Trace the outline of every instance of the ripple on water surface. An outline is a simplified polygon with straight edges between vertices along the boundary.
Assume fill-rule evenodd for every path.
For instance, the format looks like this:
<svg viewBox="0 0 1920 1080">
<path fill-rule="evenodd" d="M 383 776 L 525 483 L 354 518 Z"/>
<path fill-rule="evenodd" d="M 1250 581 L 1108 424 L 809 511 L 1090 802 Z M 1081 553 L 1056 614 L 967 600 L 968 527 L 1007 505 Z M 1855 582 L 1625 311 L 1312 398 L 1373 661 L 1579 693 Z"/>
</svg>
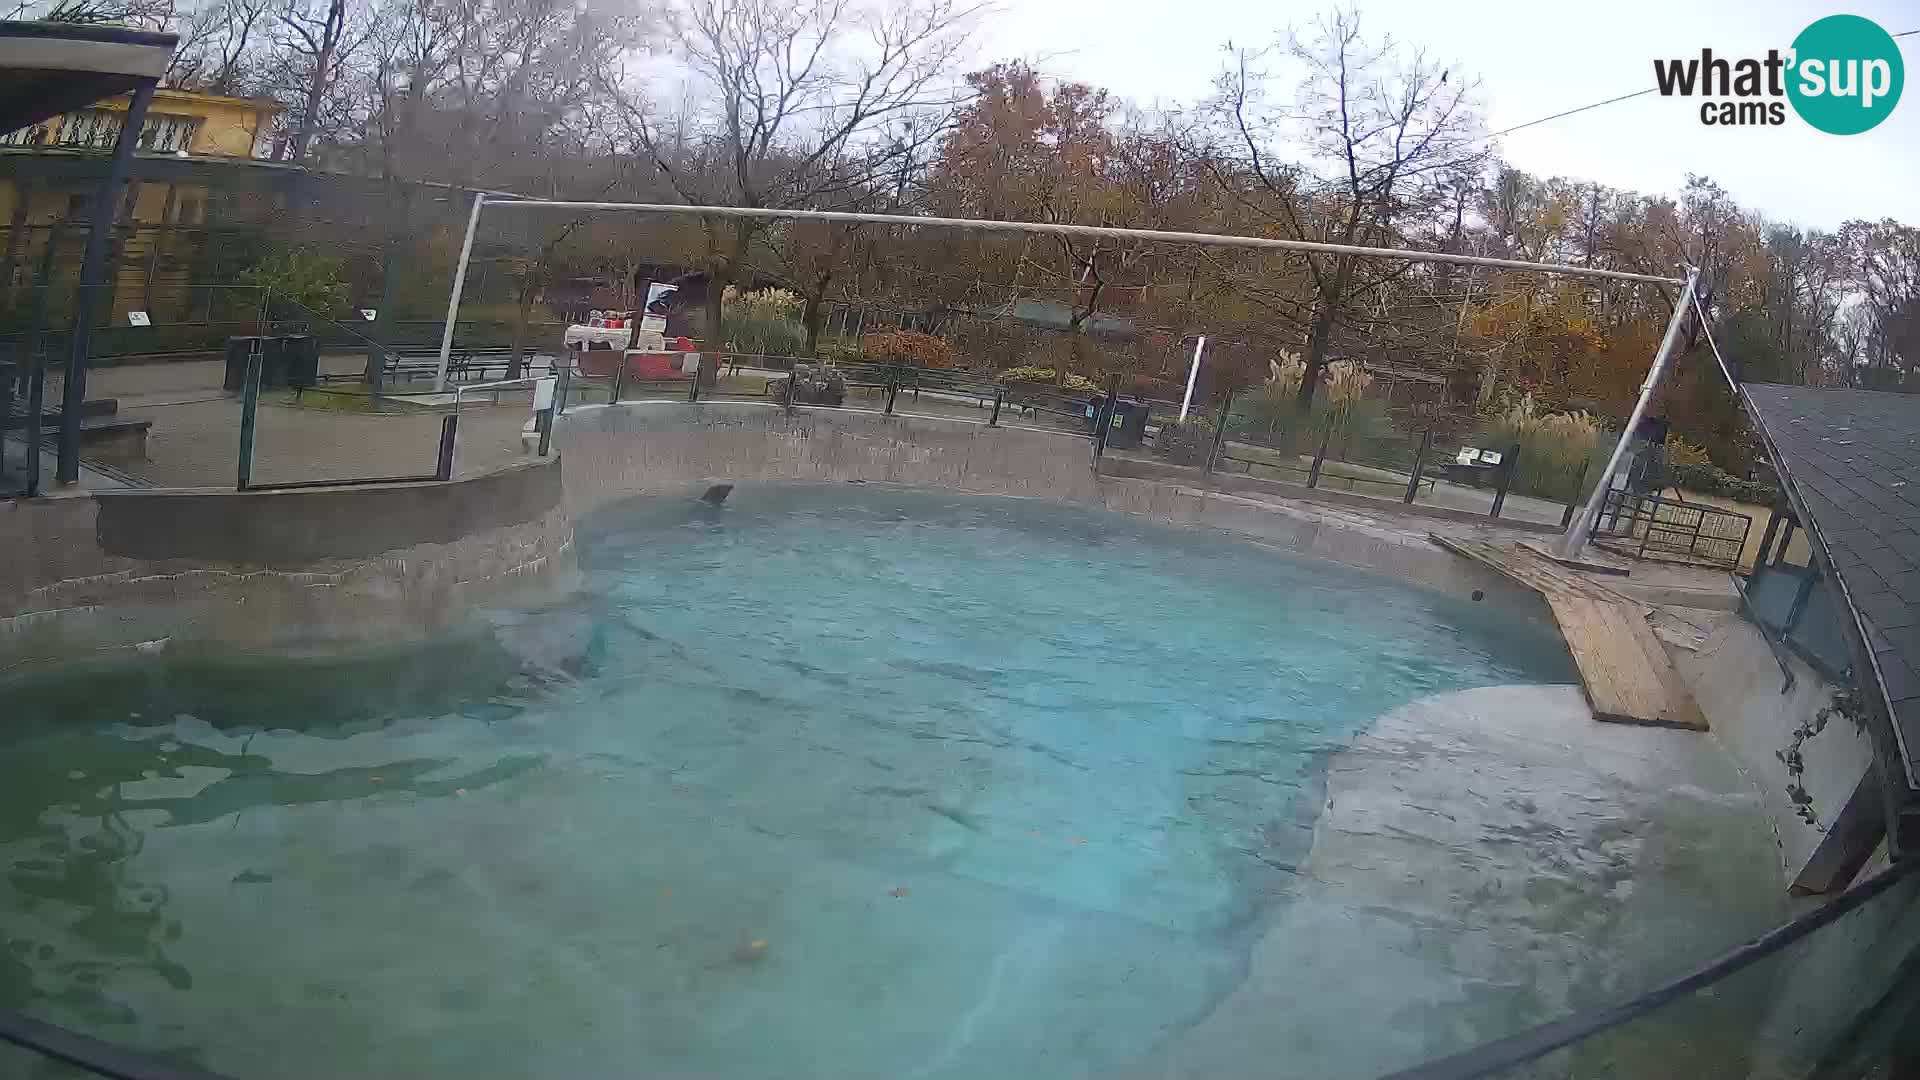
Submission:
<svg viewBox="0 0 1920 1080">
<path fill-rule="evenodd" d="M 1571 679 L 1550 631 L 1327 563 L 1292 560 L 1214 536 L 1014 500 L 823 488 L 741 492 L 723 509 L 659 500 L 604 510 L 580 530 L 585 595 L 555 610 L 498 613 L 493 634 L 412 653 L 341 664 L 146 668 L 17 687 L 0 758 L 0 1002 L 130 1044 L 180 1052 L 239 1075 L 1069 1075 L 1117 1070 L 1217 1003 L 1243 974 L 1248 938 L 1286 899 L 1321 803 L 1321 763 L 1377 715 L 1422 695 L 1476 686 Z"/>
</svg>

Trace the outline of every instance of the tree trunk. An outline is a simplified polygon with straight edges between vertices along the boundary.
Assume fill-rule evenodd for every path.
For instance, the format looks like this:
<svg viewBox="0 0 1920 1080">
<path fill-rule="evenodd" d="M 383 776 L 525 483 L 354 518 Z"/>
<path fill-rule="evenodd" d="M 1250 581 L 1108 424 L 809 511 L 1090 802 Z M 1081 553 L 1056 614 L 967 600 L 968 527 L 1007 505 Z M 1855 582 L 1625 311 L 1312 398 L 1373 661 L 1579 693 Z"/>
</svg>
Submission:
<svg viewBox="0 0 1920 1080">
<path fill-rule="evenodd" d="M 316 60 L 316 69 L 308 89 L 303 106 L 300 125 L 290 146 L 289 160 L 298 162 L 304 159 L 311 139 L 318 125 L 318 113 L 326 86 L 326 68 L 331 64 L 331 49 L 322 51 Z"/>
<path fill-rule="evenodd" d="M 319 112 L 330 77 L 330 72 L 345 20 L 345 0 L 330 0 L 327 16 L 321 26 L 319 39 L 314 54 L 315 65 L 305 94 L 299 127 L 291 144 L 291 161 L 304 160 L 310 142 L 318 126 Z"/>
<path fill-rule="evenodd" d="M 810 357 L 818 357 L 820 338 L 824 329 L 827 307 L 822 296 L 809 295 L 804 298 L 803 323 L 806 334 L 805 352 Z"/>
<path fill-rule="evenodd" d="M 1297 406 L 1303 413 L 1310 409 L 1322 374 L 1326 366 L 1332 330 L 1352 273 L 1352 256 L 1341 255 L 1338 260 L 1332 282 L 1322 290 L 1312 326 L 1301 384 L 1296 397 Z"/>
<path fill-rule="evenodd" d="M 513 332 L 512 350 L 505 378 L 511 380 L 522 378 L 525 366 L 525 350 L 530 314 L 536 289 L 531 274 L 522 277 Z"/>
</svg>

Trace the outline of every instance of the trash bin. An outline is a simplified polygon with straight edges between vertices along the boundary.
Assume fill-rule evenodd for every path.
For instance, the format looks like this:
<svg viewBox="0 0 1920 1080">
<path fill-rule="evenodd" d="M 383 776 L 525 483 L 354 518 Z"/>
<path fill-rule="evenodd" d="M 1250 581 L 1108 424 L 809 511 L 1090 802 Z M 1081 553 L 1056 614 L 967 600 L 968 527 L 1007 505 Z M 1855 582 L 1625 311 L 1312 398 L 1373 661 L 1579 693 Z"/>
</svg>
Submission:
<svg viewBox="0 0 1920 1080">
<path fill-rule="evenodd" d="M 1122 449 L 1137 449 L 1143 444 L 1148 410 L 1146 404 L 1134 398 L 1118 397 L 1113 402 L 1105 446 Z M 1103 394 L 1092 397 L 1084 407 L 1084 415 L 1087 420 L 1090 432 L 1098 434 L 1097 418 L 1106 405 L 1106 398 Z"/>
<path fill-rule="evenodd" d="M 1109 432 L 1108 443 L 1110 447 L 1122 449 L 1139 449 L 1144 441 L 1150 406 L 1146 402 L 1121 397 L 1116 405 L 1115 428 Z"/>
<path fill-rule="evenodd" d="M 236 336 L 227 338 L 223 387 L 227 392 L 238 393 L 244 389 L 250 359 L 255 349 L 264 349 L 268 339 L 258 336 Z"/>
<path fill-rule="evenodd" d="M 318 370 L 319 340 L 312 334 L 291 334 L 284 337 L 281 352 L 283 361 L 280 369 L 286 385 L 300 388 L 311 387 L 317 383 Z"/>
</svg>

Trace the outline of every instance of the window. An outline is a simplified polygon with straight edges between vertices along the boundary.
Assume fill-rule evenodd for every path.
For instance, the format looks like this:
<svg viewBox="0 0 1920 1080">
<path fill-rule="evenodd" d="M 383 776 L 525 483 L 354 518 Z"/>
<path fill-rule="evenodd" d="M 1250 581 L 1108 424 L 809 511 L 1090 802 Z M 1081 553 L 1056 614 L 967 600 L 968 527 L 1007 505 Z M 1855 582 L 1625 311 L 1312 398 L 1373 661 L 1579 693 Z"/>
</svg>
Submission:
<svg viewBox="0 0 1920 1080">
<path fill-rule="evenodd" d="M 107 109 L 89 109 L 58 117 L 0 136 L 0 146 L 44 146 L 110 150 L 115 146 L 125 113 Z M 142 129 L 138 145 L 140 150 L 167 153 L 190 150 L 194 136 L 202 122 L 200 117 L 150 113 Z"/>
<path fill-rule="evenodd" d="M 114 110 L 90 109 L 68 114 L 64 117 L 54 145 L 66 147 L 110 149 L 114 146 L 121 124 L 122 114 Z"/>
<path fill-rule="evenodd" d="M 0 135 L 0 146 L 39 146 L 47 144 L 51 140 L 53 128 L 57 128 L 61 118 L 59 117 Z"/>
<path fill-rule="evenodd" d="M 150 114 L 143 128 L 139 142 L 140 149 L 157 152 L 172 152 L 189 150 L 195 133 L 201 121 L 196 117 L 166 114 Z"/>
</svg>

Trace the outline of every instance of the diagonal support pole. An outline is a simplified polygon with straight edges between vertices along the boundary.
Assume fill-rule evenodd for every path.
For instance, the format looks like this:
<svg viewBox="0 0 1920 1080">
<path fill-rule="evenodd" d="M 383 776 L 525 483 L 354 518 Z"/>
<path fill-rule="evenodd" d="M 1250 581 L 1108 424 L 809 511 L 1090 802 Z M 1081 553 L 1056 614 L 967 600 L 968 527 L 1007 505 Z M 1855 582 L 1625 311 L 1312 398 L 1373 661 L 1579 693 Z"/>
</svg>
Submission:
<svg viewBox="0 0 1920 1080">
<path fill-rule="evenodd" d="M 1617 469 L 1635 432 L 1648 411 L 1672 358 L 1701 273 L 1697 267 L 1689 267 L 1682 294 L 1676 300 L 1671 318 L 1634 408 L 1624 427 L 1604 469 L 1586 503 L 1555 547 L 1554 554 L 1561 558 L 1575 558 L 1584 549 L 1598 520 L 1605 497 Z"/>
</svg>

